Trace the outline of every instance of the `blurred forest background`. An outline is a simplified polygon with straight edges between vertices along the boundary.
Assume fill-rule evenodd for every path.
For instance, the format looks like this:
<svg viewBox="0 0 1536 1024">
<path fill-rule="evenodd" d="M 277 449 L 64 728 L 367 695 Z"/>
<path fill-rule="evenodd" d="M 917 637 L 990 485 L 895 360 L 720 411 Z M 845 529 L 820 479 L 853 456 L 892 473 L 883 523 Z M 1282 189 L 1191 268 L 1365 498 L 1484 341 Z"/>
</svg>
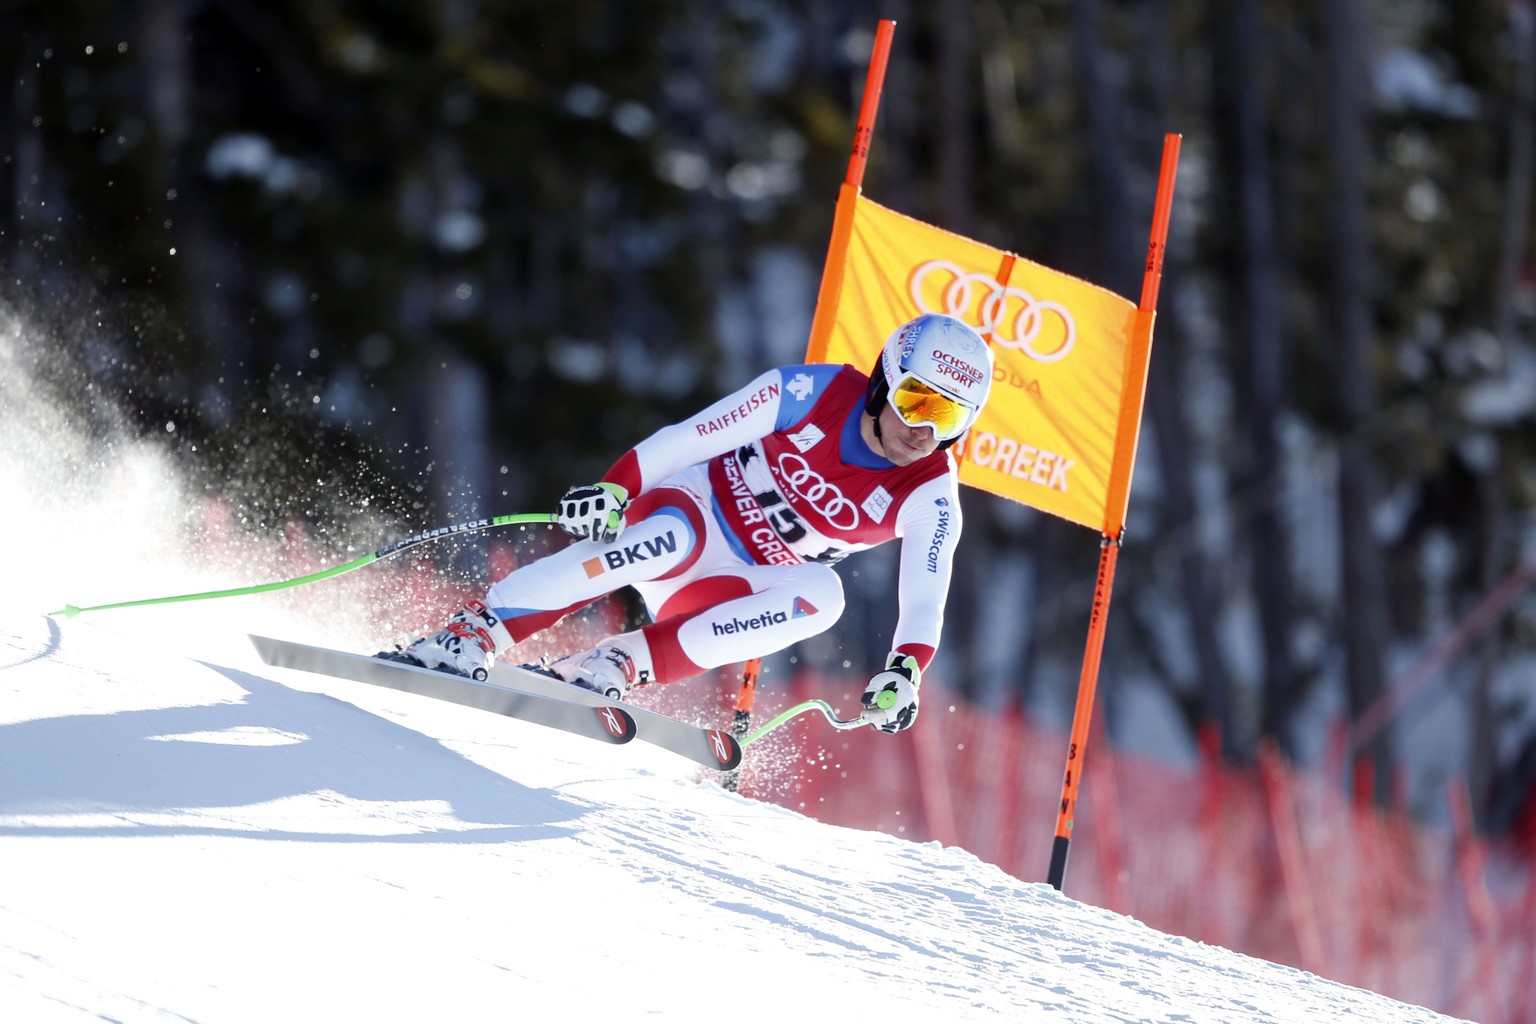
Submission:
<svg viewBox="0 0 1536 1024">
<path fill-rule="evenodd" d="M 1182 755 L 1204 734 L 1241 764 L 1267 739 L 1300 763 L 1317 760 L 1342 722 L 1358 788 L 1436 807 L 1448 776 L 1467 775 L 1481 827 L 1497 833 L 1520 813 L 1536 773 L 1536 461 L 1536 274 L 1531 249 L 1536 40 L 1526 0 L 574 0 L 8 0 L 0 14 L 0 301 L 48 339 L 56 378 L 86 409 L 106 395 L 258 531 L 305 518 L 323 535 L 364 505 L 408 533 L 475 516 L 548 509 L 565 487 L 594 480 L 626 447 L 769 367 L 801 359 L 877 18 L 899 22 L 864 190 L 881 203 L 1134 297 L 1139 287 L 1163 133 L 1184 138 L 1142 443 L 1100 686 L 1111 739 Z M 1089 531 L 971 492 L 938 673 L 985 707 L 1017 702 L 1065 724 L 1081 660 L 1099 541 Z M 884 653 L 892 621 L 891 560 L 881 551 L 844 564 L 851 605 L 836 633 L 799 653 L 865 670 Z"/>
</svg>

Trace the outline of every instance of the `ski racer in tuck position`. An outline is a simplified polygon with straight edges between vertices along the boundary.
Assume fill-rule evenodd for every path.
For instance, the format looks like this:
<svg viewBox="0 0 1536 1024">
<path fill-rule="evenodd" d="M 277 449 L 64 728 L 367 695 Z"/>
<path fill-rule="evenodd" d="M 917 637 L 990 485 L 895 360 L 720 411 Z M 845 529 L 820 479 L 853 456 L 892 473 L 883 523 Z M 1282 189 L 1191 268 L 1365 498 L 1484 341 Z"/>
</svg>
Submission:
<svg viewBox="0 0 1536 1024">
<path fill-rule="evenodd" d="M 862 697 L 865 720 L 888 733 L 908 729 L 917 717 L 919 683 L 938 646 L 953 557 L 961 526 L 956 465 L 947 449 L 972 425 L 987 398 L 992 378 L 992 355 L 980 335 L 958 319 L 929 313 L 903 325 L 890 336 L 869 376 L 851 366 L 793 365 L 771 370 L 685 421 L 663 428 L 622 456 L 597 484 L 572 488 L 561 499 L 555 522 L 576 540 L 564 549 L 514 570 L 435 633 L 379 656 L 484 679 L 498 655 L 585 605 L 626 585 L 639 591 L 652 622 L 540 667 L 547 673 L 619 700 L 635 685 L 674 682 L 720 666 L 770 654 L 828 630 L 844 610 L 843 585 L 831 565 L 849 554 L 900 538 L 898 616 L 886 665 L 873 675 Z"/>
</svg>

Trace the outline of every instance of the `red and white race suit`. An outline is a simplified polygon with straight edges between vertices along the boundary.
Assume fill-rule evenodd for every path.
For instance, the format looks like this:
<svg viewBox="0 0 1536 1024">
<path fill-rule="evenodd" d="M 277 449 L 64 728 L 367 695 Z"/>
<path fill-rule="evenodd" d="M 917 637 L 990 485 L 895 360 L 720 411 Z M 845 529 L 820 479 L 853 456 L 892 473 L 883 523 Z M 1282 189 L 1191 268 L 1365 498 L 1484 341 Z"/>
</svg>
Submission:
<svg viewBox="0 0 1536 1024">
<path fill-rule="evenodd" d="M 841 581 L 831 565 L 850 554 L 900 537 L 898 615 L 890 649 L 912 655 L 925 669 L 938 645 L 954 550 L 961 526 L 955 465 L 947 451 L 939 451 L 899 468 L 869 447 L 860 433 L 868 377 L 852 366 L 794 365 L 769 371 L 689 419 L 662 429 L 625 454 L 603 478 L 626 487 L 632 497 L 623 534 L 613 543 L 584 540 L 513 572 L 492 587 L 485 602 L 503 621 L 514 641 L 521 641 L 603 594 L 631 585 L 642 595 L 653 622 L 639 631 L 648 645 L 656 681 L 667 682 L 777 651 L 825 631 L 840 617 L 844 604 Z"/>
</svg>

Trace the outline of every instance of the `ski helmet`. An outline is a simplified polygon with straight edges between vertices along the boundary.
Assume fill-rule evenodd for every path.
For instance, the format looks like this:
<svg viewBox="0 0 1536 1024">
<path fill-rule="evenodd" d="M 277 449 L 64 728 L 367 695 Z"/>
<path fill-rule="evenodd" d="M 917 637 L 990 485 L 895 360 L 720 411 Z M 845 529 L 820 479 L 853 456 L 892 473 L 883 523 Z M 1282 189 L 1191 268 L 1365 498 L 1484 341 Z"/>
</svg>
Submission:
<svg viewBox="0 0 1536 1024">
<path fill-rule="evenodd" d="M 877 428 L 882 405 L 888 403 L 903 421 L 911 426 L 930 425 L 942 449 L 954 443 L 974 422 L 987 399 L 992 380 L 993 362 L 991 351 L 979 334 L 961 320 L 941 314 L 925 314 L 899 327 L 885 343 L 878 363 L 871 374 L 864 411 L 876 418 Z"/>
</svg>

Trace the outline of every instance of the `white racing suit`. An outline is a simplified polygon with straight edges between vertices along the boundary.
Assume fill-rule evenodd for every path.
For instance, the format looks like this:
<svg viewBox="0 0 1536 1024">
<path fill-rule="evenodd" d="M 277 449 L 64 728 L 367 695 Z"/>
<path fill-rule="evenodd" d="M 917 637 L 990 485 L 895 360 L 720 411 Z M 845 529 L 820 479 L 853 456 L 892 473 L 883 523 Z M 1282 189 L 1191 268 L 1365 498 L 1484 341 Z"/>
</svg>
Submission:
<svg viewBox="0 0 1536 1024">
<path fill-rule="evenodd" d="M 662 429 L 624 455 L 603 478 L 626 487 L 631 495 L 623 533 L 612 543 L 584 540 L 514 571 L 491 587 L 485 601 L 518 643 L 593 600 L 627 585 L 639 591 L 653 622 L 639 631 L 648 646 L 656 682 L 670 682 L 721 666 L 773 653 L 829 629 L 845 607 L 841 582 L 831 565 L 847 555 L 900 537 L 898 616 L 890 649 L 914 656 L 925 669 L 938 645 L 953 553 L 961 528 L 954 461 L 945 450 L 899 468 L 868 447 L 860 433 L 868 376 L 851 366 L 795 365 L 769 371 L 686 421 Z"/>
</svg>

